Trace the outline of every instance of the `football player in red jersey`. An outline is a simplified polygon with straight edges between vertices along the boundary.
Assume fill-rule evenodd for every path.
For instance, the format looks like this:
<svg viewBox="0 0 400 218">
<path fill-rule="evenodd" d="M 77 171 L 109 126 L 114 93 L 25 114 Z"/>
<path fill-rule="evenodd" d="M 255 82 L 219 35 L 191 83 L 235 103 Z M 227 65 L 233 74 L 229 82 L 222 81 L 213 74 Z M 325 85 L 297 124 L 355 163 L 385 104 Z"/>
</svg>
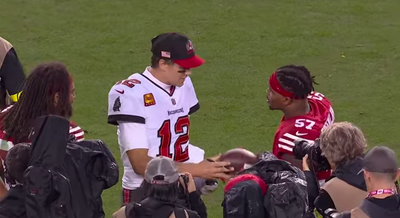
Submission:
<svg viewBox="0 0 400 218">
<path fill-rule="evenodd" d="M 1 163 L 5 158 L 8 150 L 16 144 L 23 142 L 30 143 L 31 141 L 32 128 L 31 127 L 32 121 L 41 116 L 52 114 L 64 117 L 68 119 L 72 116 L 72 103 L 75 97 L 75 90 L 74 83 L 64 64 L 55 62 L 38 65 L 29 75 L 24 83 L 22 91 L 18 101 L 13 105 L 3 110 L 0 114 L 0 151 Z M 71 121 L 70 132 L 77 140 L 83 140 L 84 133 L 81 128 Z M 0 170 L 4 170 L 1 166 Z"/>
<path fill-rule="evenodd" d="M 275 134 L 273 145 L 273 152 L 279 159 L 283 159 L 302 169 L 302 164 L 301 160 L 295 159 L 293 155 L 294 140 L 307 140 L 311 142 L 318 138 L 323 127 L 330 125 L 334 122 L 334 111 L 331 102 L 322 94 L 314 91 L 314 77 L 305 66 L 286 65 L 276 70 L 271 76 L 269 82 L 269 88 L 267 94 L 267 101 L 271 110 L 280 110 L 284 113 L 279 126 Z M 330 174 L 330 172 L 318 172 L 318 179 L 323 180 L 328 178 Z"/>
</svg>

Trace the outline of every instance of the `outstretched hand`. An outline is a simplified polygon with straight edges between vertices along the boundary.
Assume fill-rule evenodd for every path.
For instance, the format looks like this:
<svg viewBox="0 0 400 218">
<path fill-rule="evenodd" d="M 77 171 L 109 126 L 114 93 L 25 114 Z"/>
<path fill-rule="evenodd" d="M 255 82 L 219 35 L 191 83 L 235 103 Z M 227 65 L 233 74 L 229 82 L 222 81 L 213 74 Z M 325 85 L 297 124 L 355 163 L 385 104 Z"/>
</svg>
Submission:
<svg viewBox="0 0 400 218">
<path fill-rule="evenodd" d="M 215 162 L 207 160 L 204 160 L 197 165 L 199 174 L 201 178 L 208 179 L 221 179 L 228 180 L 230 179 L 232 175 L 228 175 L 235 170 L 232 166 L 231 168 L 229 162 L 219 162 L 215 161 Z M 218 155 L 218 158 L 214 157 L 208 159 L 212 160 L 218 160 L 219 157 Z"/>
</svg>

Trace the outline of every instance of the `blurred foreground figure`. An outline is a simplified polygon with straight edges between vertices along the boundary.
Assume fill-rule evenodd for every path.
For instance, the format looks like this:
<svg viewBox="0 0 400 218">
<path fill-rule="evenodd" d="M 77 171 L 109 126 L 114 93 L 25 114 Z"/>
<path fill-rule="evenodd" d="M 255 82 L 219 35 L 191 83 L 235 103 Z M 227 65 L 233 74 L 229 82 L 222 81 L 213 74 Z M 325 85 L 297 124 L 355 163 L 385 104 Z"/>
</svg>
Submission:
<svg viewBox="0 0 400 218">
<path fill-rule="evenodd" d="M 27 218 L 52 218 L 56 217 L 71 218 L 78 218 L 82 217 L 95 218 L 104 218 L 105 216 L 103 209 L 101 195 L 104 189 L 110 188 L 118 182 L 119 176 L 119 172 L 116 161 L 107 147 L 102 141 L 98 140 L 77 142 L 74 140 L 70 140 L 69 131 L 70 122 L 65 118 L 58 116 L 51 115 L 35 119 L 33 126 L 34 133 L 31 135 L 33 142 L 30 148 L 29 160 L 27 162 L 27 168 L 24 172 L 22 182 L 20 176 L 17 181 L 12 170 L 14 164 L 6 162 L 7 167 L 10 171 L 10 180 L 13 185 L 23 185 L 24 197 L 17 200 L 19 205 L 25 205 L 19 208 L 25 212 Z M 0 202 L 0 208 L 4 208 L 5 200 Z"/>
<path fill-rule="evenodd" d="M 0 36 L 0 110 L 4 109 L 8 106 L 16 102 L 22 90 L 22 84 L 25 78 L 25 75 L 23 69 L 16 52 L 12 44 L 5 39 Z"/>
<path fill-rule="evenodd" d="M 308 212 L 307 186 L 304 174 L 301 170 L 293 166 L 288 162 L 276 158 L 273 154 L 267 152 L 260 156 L 260 161 L 249 168 L 239 172 L 235 177 L 228 182 L 224 190 L 223 213 L 224 218 L 297 218 L 312 217 L 313 215 Z"/>
</svg>

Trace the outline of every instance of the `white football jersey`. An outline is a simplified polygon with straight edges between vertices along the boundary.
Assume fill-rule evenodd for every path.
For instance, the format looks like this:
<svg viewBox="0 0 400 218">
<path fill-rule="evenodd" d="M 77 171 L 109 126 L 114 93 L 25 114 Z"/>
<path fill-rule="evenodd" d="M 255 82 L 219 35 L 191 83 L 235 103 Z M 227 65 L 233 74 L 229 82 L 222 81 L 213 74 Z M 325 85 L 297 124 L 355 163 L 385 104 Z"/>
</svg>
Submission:
<svg viewBox="0 0 400 218">
<path fill-rule="evenodd" d="M 135 132 L 129 133 L 131 137 L 145 137 L 146 143 L 134 144 L 123 141 L 119 126 L 118 135 L 121 154 L 124 167 L 123 187 L 127 189 L 133 189 L 139 187 L 144 178 L 135 173 L 127 156 L 126 151 L 137 148 L 144 148 L 149 149 L 148 154 L 150 157 L 163 156 L 167 156 L 178 162 L 200 162 L 204 157 L 204 151 L 196 147 L 189 144 L 189 130 L 190 124 L 189 115 L 193 113 L 199 109 L 199 104 L 191 79 L 187 77 L 182 87 L 177 87 L 171 86 L 168 90 L 164 89 L 166 85 L 156 80 L 147 70 L 143 73 L 136 73 L 132 75 L 127 79 L 119 82 L 112 87 L 109 93 L 108 106 L 108 123 L 116 125 L 123 123 L 135 123 L 145 125 L 145 135 Z"/>
</svg>

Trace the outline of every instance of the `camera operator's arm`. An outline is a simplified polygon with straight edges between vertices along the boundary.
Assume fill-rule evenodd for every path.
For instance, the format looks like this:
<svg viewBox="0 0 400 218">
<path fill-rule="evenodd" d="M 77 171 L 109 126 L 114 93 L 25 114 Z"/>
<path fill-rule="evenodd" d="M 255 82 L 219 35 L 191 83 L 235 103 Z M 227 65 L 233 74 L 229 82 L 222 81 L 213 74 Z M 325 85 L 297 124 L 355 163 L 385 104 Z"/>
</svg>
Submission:
<svg viewBox="0 0 400 218">
<path fill-rule="evenodd" d="M 190 209 L 197 212 L 200 217 L 201 218 L 207 218 L 207 214 L 206 207 L 200 196 L 196 190 L 195 183 L 193 177 L 190 173 L 185 173 L 189 180 L 187 185 L 189 196 L 189 202 L 191 206 L 192 207 L 188 209 Z"/>
<path fill-rule="evenodd" d="M 325 216 L 327 212 L 327 210 L 332 208 L 336 209 L 336 207 L 332 199 L 328 193 L 324 190 L 320 190 L 320 192 L 316 199 L 315 198 L 314 205 L 315 207 L 320 214 Z"/>
<path fill-rule="evenodd" d="M 302 166 L 306 179 L 307 183 L 308 197 L 309 201 L 309 205 L 310 211 L 314 209 L 314 202 L 317 197 L 319 193 L 319 189 L 316 178 L 313 172 L 311 171 L 310 171 L 308 163 L 308 155 L 305 155 L 303 158 L 302 162 Z"/>
<path fill-rule="evenodd" d="M 307 183 L 308 194 L 309 198 L 309 207 L 312 211 L 315 207 L 319 213 L 325 217 L 327 215 L 326 213 L 327 209 L 332 208 L 336 208 L 336 207 L 328 193 L 324 190 L 320 190 L 318 184 L 317 185 L 317 180 L 313 172 L 309 170 L 308 159 L 308 155 L 306 155 L 303 159 L 303 171 L 304 171 Z"/>
</svg>

